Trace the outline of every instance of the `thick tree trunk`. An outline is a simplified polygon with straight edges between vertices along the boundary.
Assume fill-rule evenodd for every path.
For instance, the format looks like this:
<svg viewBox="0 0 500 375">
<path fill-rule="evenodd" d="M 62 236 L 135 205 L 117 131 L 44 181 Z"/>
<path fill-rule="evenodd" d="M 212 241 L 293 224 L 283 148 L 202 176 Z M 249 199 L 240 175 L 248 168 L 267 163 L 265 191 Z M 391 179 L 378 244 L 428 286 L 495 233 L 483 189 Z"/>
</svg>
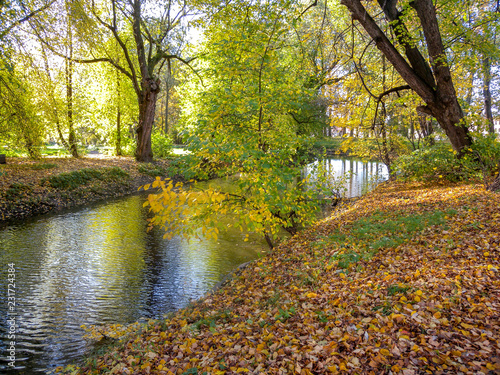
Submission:
<svg viewBox="0 0 500 375">
<path fill-rule="evenodd" d="M 144 162 L 151 162 L 153 159 L 153 155 L 151 145 L 151 136 L 154 120 L 157 96 L 160 91 L 160 80 L 151 78 L 149 79 L 143 80 L 142 85 L 143 90 L 139 100 L 139 122 L 137 130 L 138 140 L 135 156 L 137 161 Z"/>
<path fill-rule="evenodd" d="M 460 154 L 466 148 L 472 145 L 472 139 L 465 124 L 462 110 L 458 102 L 455 97 L 454 103 L 448 103 L 443 100 L 429 103 L 424 107 L 419 107 L 419 110 L 432 116 L 437 120 L 441 127 L 445 132 L 454 150 Z"/>
<path fill-rule="evenodd" d="M 366 10 L 359 0 L 341 0 L 341 3 L 347 7 L 351 13 L 353 19 L 358 21 L 374 41 L 377 47 L 383 53 L 406 82 L 422 99 L 427 104 L 419 110 L 435 117 L 446 133 L 455 151 L 461 155 L 467 147 L 473 143 L 465 124 L 463 112 L 458 102 L 440 33 L 437 18 L 432 0 L 416 0 L 411 3 L 416 11 L 422 27 L 429 57 L 430 66 L 418 49 L 403 24 L 402 15 L 396 8 L 397 1 L 379 1 L 380 6 L 391 25 L 398 41 L 404 48 L 408 61 L 404 58 Z"/>
</svg>

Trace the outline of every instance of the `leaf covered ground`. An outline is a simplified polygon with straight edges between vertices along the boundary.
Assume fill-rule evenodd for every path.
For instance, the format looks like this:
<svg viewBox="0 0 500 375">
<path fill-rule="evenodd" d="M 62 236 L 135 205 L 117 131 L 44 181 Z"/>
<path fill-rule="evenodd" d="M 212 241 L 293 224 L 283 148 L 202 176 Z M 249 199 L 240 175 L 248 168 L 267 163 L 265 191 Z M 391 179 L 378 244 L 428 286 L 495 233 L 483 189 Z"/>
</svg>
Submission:
<svg viewBox="0 0 500 375">
<path fill-rule="evenodd" d="M 168 161 L 160 161 L 155 165 L 137 163 L 132 157 L 113 157 L 101 155 L 95 155 L 76 159 L 72 158 L 45 158 L 41 160 L 32 160 L 24 158 L 7 158 L 7 164 L 0 165 L 0 224 L 13 220 L 26 218 L 35 215 L 86 204 L 107 198 L 125 195 L 136 192 L 138 187 L 154 178 L 154 173 L 165 169 Z M 50 179 L 61 175 L 67 178 L 56 180 L 59 184 L 51 183 Z M 88 172 L 84 174 L 74 175 L 80 171 Z M 108 172 L 99 175 L 103 171 Z"/>
<path fill-rule="evenodd" d="M 141 374 L 227 374 L 245 373 L 260 374 L 495 374 L 500 373 L 500 196 L 474 185 L 430 186 L 391 183 L 384 184 L 349 207 L 296 236 L 234 275 L 225 286 L 201 300 L 161 321 L 152 321 L 139 329 L 137 325 L 120 330 L 134 332 L 80 369 L 80 373 Z M 107 327 L 107 335 L 113 335 L 119 327 Z"/>
</svg>

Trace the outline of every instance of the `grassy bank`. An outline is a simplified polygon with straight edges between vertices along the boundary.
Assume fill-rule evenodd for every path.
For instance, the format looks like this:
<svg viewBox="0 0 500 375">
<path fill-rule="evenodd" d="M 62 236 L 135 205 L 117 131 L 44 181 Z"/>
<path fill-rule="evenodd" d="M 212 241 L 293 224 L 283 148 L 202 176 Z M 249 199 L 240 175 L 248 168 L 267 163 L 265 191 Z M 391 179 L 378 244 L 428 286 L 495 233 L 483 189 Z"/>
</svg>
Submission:
<svg viewBox="0 0 500 375">
<path fill-rule="evenodd" d="M 136 192 L 138 187 L 152 180 L 158 175 L 166 175 L 170 173 L 168 160 L 159 161 L 154 164 L 137 163 L 132 157 L 110 157 L 102 155 L 91 157 L 85 157 L 77 159 L 69 158 L 45 158 L 37 161 L 24 158 L 8 158 L 7 164 L 0 165 L 0 225 L 7 222 L 62 209 L 86 204 L 112 197 L 122 196 Z"/>
<path fill-rule="evenodd" d="M 390 183 L 383 185 L 354 204 L 283 244 L 265 258 L 255 262 L 235 275 L 223 288 L 162 321 L 151 321 L 146 326 L 108 327 L 106 336 L 125 336 L 80 369 L 80 373 L 147 374 L 231 374 L 239 373 L 296 374 L 355 374 L 494 374 L 500 372 L 500 219 L 499 196 L 474 185 L 429 186 Z M 100 337 L 102 330 L 88 329 L 91 336 Z"/>
</svg>

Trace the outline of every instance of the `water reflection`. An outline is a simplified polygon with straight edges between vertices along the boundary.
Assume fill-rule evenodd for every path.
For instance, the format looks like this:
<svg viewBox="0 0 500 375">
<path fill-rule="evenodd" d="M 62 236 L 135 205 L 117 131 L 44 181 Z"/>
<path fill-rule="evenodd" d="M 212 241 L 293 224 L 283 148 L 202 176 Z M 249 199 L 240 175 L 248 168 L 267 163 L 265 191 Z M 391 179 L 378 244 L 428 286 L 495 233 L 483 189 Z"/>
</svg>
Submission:
<svg viewBox="0 0 500 375">
<path fill-rule="evenodd" d="M 144 196 L 132 196 L 85 208 L 49 216 L 4 228 L 0 232 L 0 373 L 32 374 L 72 362 L 88 349 L 80 324 L 127 323 L 145 318 L 160 317 L 165 313 L 185 306 L 190 300 L 201 297 L 237 265 L 256 258 L 267 247 L 260 238 L 250 237 L 250 241 L 244 242 L 245 234 L 236 229 L 221 235 L 218 240 L 193 240 L 189 242 L 180 239 L 164 240 L 161 230 L 147 231 L 147 211 L 143 208 Z M 347 171 L 357 172 L 348 184 L 349 196 L 360 195 L 372 176 L 384 177 L 384 172 L 377 163 L 363 163 L 351 160 L 327 160 L 323 166 L 338 176 Z M 7 366 L 8 335 L 7 270 L 10 263 L 15 264 L 16 274 L 15 292 L 16 302 L 16 371 Z M 313 169 L 312 165 L 308 167 L 309 174 Z"/>
<path fill-rule="evenodd" d="M 330 159 L 325 159 L 316 161 L 306 166 L 304 174 L 310 177 L 311 184 L 314 184 L 316 171 L 320 164 L 330 175 L 336 179 L 346 175 L 351 175 L 343 185 L 346 197 L 356 197 L 362 195 L 371 189 L 380 182 L 388 178 L 388 173 L 387 168 L 383 163 L 375 162 L 367 162 L 351 159 Z"/>
<path fill-rule="evenodd" d="M 144 196 L 133 196 L 81 210 L 43 218 L 26 224 L 7 227 L 0 232 L 0 245 L 2 250 L 0 258 L 0 282 L 1 340 L 2 361 L 0 365 L 0 372 L 29 374 L 70 362 L 87 349 L 80 324 L 123 323 L 132 322 L 143 318 L 158 317 L 167 312 L 183 307 L 192 299 L 199 298 L 215 285 L 222 277 L 243 262 L 256 258 L 259 251 L 266 246 L 256 237 L 249 242 L 243 242 L 244 235 L 238 231 L 224 234 L 217 240 L 194 240 L 189 242 L 178 239 L 164 240 L 160 230 L 147 231 L 147 212 L 142 207 Z M 7 331 L 7 266 L 14 262 L 16 270 L 16 309 L 18 325 L 16 344 L 16 370 L 10 370 L 5 359 L 8 346 Z"/>
</svg>

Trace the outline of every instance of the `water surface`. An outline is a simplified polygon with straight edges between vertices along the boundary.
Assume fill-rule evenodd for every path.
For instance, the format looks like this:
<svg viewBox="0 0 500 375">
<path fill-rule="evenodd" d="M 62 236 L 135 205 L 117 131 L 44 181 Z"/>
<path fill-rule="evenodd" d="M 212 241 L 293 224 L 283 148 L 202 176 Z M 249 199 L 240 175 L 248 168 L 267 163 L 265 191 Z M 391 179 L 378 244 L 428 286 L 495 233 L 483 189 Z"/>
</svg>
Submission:
<svg viewBox="0 0 500 375">
<path fill-rule="evenodd" d="M 0 230 L 0 373 L 40 374 L 57 366 L 74 362 L 91 348 L 83 338 L 82 324 L 127 323 L 149 318 L 161 318 L 165 313 L 184 307 L 191 300 L 202 296 L 227 274 L 240 264 L 257 258 L 260 252 L 267 250 L 265 243 L 255 235 L 245 242 L 245 234 L 235 228 L 221 235 L 218 240 L 164 240 L 162 230 L 147 231 L 147 210 L 143 208 L 144 195 L 135 195 L 56 214 L 43 216 L 20 224 L 11 225 Z M 378 163 L 364 163 L 352 160 L 327 159 L 321 163 L 337 177 L 350 170 L 355 173 L 345 184 L 347 196 L 361 195 L 374 181 L 386 178 L 386 172 Z M 14 317 L 16 368 L 12 369 L 8 363 L 12 317 Z M 9 264 L 13 264 L 16 287 L 9 287 Z M 16 304 L 11 312 L 8 308 L 13 296 Z M 309 174 L 315 168 L 311 165 L 306 168 Z"/>
<path fill-rule="evenodd" d="M 80 324 L 128 323 L 147 318 L 158 318 L 167 312 L 184 307 L 191 300 L 202 296 L 227 274 L 240 264 L 256 258 L 265 245 L 258 237 L 244 243 L 244 235 L 237 229 L 221 235 L 218 240 L 164 240 L 161 230 L 147 231 L 147 211 L 142 207 L 145 197 L 136 195 L 82 209 L 45 217 L 23 224 L 10 226 L 0 231 L 0 273 L 1 349 L 0 373 L 10 369 L 5 356 L 9 347 L 8 332 L 10 325 L 8 313 L 8 264 L 15 264 L 15 305 L 16 333 L 16 372 L 29 374 L 72 361 L 88 349 Z"/>
</svg>

